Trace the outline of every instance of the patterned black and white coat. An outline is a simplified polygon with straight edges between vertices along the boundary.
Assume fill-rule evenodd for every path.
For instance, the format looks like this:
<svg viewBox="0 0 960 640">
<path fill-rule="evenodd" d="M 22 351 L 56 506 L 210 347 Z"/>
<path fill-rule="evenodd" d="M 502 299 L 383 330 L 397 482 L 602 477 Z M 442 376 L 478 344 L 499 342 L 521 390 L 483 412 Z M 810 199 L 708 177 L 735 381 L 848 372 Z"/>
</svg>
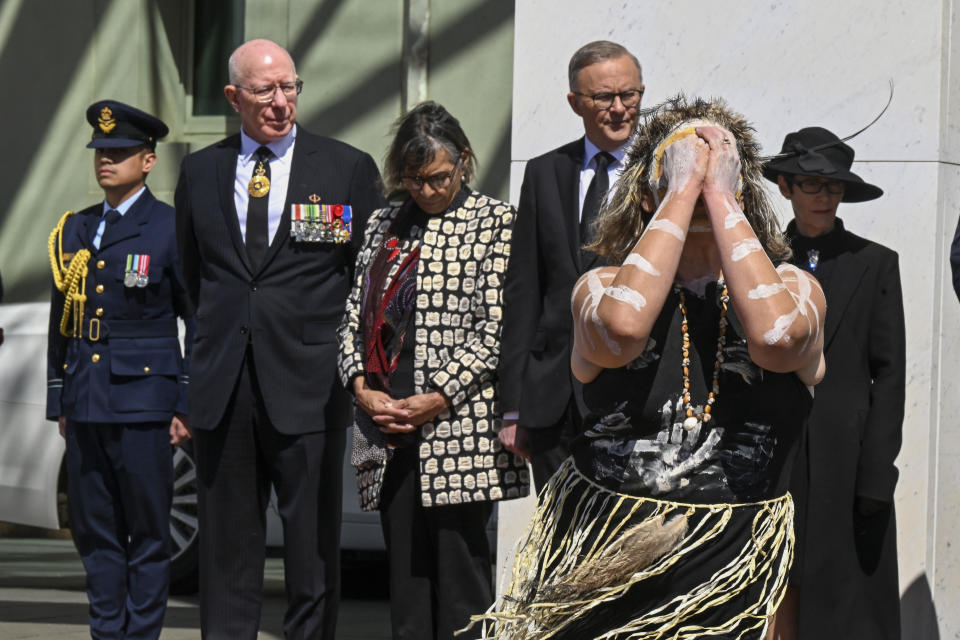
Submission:
<svg viewBox="0 0 960 640">
<path fill-rule="evenodd" d="M 497 394 L 497 372 L 500 356 L 503 280 L 509 259 L 511 230 L 516 211 L 513 206 L 471 191 L 462 206 L 430 218 L 422 232 L 418 267 L 415 323 L 414 387 L 417 394 L 440 390 L 451 400 L 451 407 L 420 427 L 419 460 L 422 505 L 426 507 L 522 497 L 529 492 L 529 476 L 524 460 L 505 450 L 496 437 L 502 423 Z M 364 372 L 364 349 L 361 325 L 362 291 L 371 262 L 401 207 L 380 208 L 371 215 L 357 263 L 355 280 L 338 333 L 340 347 L 338 363 L 342 383 L 352 390 L 352 379 Z M 369 491 L 382 474 L 382 468 L 358 474 L 363 508 L 376 508 L 378 491 Z"/>
</svg>

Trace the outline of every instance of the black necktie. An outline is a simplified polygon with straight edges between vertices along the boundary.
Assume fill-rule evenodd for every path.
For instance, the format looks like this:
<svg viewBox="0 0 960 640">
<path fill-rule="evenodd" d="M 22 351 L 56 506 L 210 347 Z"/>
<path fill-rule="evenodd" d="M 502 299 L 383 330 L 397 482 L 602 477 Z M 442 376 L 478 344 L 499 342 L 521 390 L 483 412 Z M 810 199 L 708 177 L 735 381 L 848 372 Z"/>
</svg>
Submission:
<svg viewBox="0 0 960 640">
<path fill-rule="evenodd" d="M 245 237 L 246 248 L 251 264 L 255 269 L 259 267 L 267 250 L 268 240 L 269 193 L 256 197 L 248 193 L 248 204 Z M 256 152 L 256 163 L 253 174 L 255 177 L 262 166 L 267 182 L 270 178 L 270 167 L 269 160 L 272 154 L 269 148 L 262 146 Z"/>
<path fill-rule="evenodd" d="M 609 152 L 601 151 L 594 156 L 596 167 L 595 173 L 589 185 L 584 200 L 579 229 L 581 246 L 588 244 L 594 238 L 589 227 L 596 218 L 609 187 L 608 166 L 616 160 Z"/>
<path fill-rule="evenodd" d="M 121 219 L 122 215 L 115 209 L 110 209 L 102 215 L 105 222 L 103 233 L 100 238 L 100 241 L 97 247 L 102 246 L 103 241 L 107 234 L 109 228 Z M 96 235 L 99 225 L 94 228 L 94 240 Z"/>
</svg>

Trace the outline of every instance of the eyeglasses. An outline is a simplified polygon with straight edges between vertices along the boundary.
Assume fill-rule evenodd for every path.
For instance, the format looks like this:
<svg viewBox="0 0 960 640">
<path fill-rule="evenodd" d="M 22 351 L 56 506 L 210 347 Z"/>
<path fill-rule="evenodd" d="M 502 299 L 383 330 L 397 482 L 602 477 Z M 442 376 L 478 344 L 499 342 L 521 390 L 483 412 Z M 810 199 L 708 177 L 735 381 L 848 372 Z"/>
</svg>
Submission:
<svg viewBox="0 0 960 640">
<path fill-rule="evenodd" d="M 451 172 L 439 173 L 427 177 L 413 176 L 403 176 L 401 180 L 404 186 L 411 191 L 418 191 L 422 189 L 425 184 L 429 184 L 432 189 L 436 191 L 446 188 L 450 183 L 452 179 L 459 169 L 463 160 L 461 155 Z"/>
<path fill-rule="evenodd" d="M 278 88 L 289 99 L 301 94 L 303 86 L 303 81 L 298 79 L 294 82 L 288 83 L 284 83 L 268 87 L 259 87 L 255 88 L 238 85 L 233 85 L 238 88 L 246 90 L 253 95 L 257 102 L 262 103 L 268 103 L 273 101 Z"/>
<path fill-rule="evenodd" d="M 613 106 L 615 98 L 619 98 L 624 108 L 631 108 L 636 107 L 639 103 L 644 91 L 643 89 L 633 89 L 622 92 L 616 93 L 607 92 L 592 94 L 586 94 L 578 92 L 574 92 L 575 94 L 589 99 L 593 102 L 595 106 L 602 110 L 610 109 Z"/>
<path fill-rule="evenodd" d="M 799 187 L 802 192 L 806 194 L 817 194 L 821 192 L 825 186 L 828 193 L 834 195 L 839 195 L 844 193 L 845 189 L 845 184 L 841 181 L 829 180 L 825 181 L 814 179 L 804 179 L 802 180 L 790 180 L 791 183 Z"/>
</svg>

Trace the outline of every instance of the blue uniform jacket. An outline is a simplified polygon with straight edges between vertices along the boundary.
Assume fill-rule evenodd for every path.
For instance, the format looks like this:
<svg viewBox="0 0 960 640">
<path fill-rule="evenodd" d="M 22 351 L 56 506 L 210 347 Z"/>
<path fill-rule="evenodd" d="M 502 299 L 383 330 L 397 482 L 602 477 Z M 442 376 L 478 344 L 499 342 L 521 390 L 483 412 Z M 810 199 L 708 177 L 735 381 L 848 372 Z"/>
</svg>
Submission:
<svg viewBox="0 0 960 640">
<path fill-rule="evenodd" d="M 82 337 L 65 338 L 59 331 L 65 296 L 53 286 L 48 341 L 48 385 L 46 417 L 54 421 L 61 415 L 78 422 L 127 423 L 169 421 L 175 413 L 187 414 L 188 363 L 193 331 L 193 310 L 179 270 L 174 208 L 155 199 L 147 189 L 120 220 L 106 228 L 98 250 L 91 244 L 104 209 L 101 203 L 70 216 L 63 227 L 62 242 L 64 262 L 85 247 L 91 251 L 86 282 L 87 299 L 82 324 Z M 124 281 L 128 254 L 149 254 L 148 286 L 126 287 Z M 177 316 L 186 319 L 187 332 L 184 357 L 178 339 Z"/>
</svg>

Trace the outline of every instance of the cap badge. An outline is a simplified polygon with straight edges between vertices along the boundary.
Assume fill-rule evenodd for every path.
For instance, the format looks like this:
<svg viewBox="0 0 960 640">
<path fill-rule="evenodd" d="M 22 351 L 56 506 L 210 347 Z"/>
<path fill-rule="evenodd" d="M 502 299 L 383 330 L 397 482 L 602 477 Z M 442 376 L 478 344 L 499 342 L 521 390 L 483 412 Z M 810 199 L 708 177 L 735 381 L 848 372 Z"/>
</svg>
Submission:
<svg viewBox="0 0 960 640">
<path fill-rule="evenodd" d="M 116 121 L 113 117 L 112 110 L 106 106 L 101 109 L 98 124 L 103 133 L 108 134 L 116 127 Z"/>
<path fill-rule="evenodd" d="M 309 201 L 315 204 L 319 202 L 320 202 L 321 198 L 320 196 L 314 193 L 307 197 Z"/>
</svg>

